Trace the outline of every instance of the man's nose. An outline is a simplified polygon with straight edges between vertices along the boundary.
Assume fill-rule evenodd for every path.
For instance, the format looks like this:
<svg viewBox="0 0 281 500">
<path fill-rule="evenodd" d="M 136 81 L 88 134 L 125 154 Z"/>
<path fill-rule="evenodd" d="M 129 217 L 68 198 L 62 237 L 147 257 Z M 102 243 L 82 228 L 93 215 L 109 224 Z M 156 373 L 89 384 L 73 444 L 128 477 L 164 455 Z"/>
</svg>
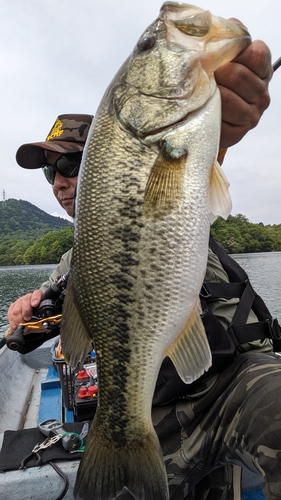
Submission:
<svg viewBox="0 0 281 500">
<path fill-rule="evenodd" d="M 65 187 L 69 187 L 70 184 L 69 179 L 61 175 L 60 173 L 56 172 L 55 175 L 54 182 L 54 186 L 57 190 L 57 188 Z"/>
</svg>

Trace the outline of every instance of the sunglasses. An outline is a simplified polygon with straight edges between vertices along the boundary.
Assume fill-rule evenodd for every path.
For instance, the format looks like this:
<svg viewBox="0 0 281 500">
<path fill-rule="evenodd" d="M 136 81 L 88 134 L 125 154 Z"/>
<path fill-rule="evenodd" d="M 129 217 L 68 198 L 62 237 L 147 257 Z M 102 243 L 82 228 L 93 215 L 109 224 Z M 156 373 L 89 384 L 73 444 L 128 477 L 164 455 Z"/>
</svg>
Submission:
<svg viewBox="0 0 281 500">
<path fill-rule="evenodd" d="M 66 178 L 72 178 L 77 176 L 79 171 L 80 166 L 82 157 L 82 152 L 77 153 L 73 153 L 60 156 L 52 165 L 48 164 L 42 164 L 41 166 L 44 174 L 48 182 L 52 185 L 54 185 L 55 176 L 57 171 L 61 175 Z"/>
</svg>

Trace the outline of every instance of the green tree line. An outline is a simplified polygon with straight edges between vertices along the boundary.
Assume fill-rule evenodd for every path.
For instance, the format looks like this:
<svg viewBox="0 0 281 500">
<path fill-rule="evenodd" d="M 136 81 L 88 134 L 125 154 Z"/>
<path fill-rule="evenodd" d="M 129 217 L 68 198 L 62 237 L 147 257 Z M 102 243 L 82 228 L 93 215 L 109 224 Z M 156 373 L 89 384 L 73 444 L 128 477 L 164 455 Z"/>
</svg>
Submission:
<svg viewBox="0 0 281 500">
<path fill-rule="evenodd" d="M 45 212 L 34 205 L 24 200 L 9 199 L 0 203 L 0 265 L 42 264 L 59 262 L 61 255 L 68 250 L 72 246 L 73 236 L 73 223 L 62 218 L 53 216 Z"/>
<path fill-rule="evenodd" d="M 242 213 L 234 216 L 230 215 L 226 221 L 219 217 L 213 224 L 211 228 L 212 236 L 221 244 L 228 253 L 239 253 L 260 252 L 281 251 L 281 224 L 275 225 L 265 225 L 262 223 L 251 223 Z M 14 265 L 47 264 L 59 262 L 61 255 L 71 248 L 73 241 L 73 226 L 71 225 L 59 230 L 48 231 L 44 236 L 28 240 L 21 235 L 17 238 L 14 232 L 10 235 L 6 234 L 3 240 L 0 239 L 0 265 Z"/>
<path fill-rule="evenodd" d="M 67 227 L 60 230 L 50 231 L 45 235 L 33 241 L 28 241 L 21 239 L 16 241 L 14 238 L 8 239 L 1 243 L 0 244 L 0 266 L 15 265 L 48 264 L 59 262 L 62 255 L 64 253 L 72 247 L 73 241 L 73 227 Z"/>
<path fill-rule="evenodd" d="M 226 221 L 219 217 L 213 224 L 211 228 L 212 235 L 217 242 L 221 243 L 227 253 L 243 253 L 260 252 L 281 251 L 281 224 L 275 225 L 265 225 L 262 223 L 252 223 L 243 214 L 238 214 L 234 216 L 230 215 Z"/>
</svg>

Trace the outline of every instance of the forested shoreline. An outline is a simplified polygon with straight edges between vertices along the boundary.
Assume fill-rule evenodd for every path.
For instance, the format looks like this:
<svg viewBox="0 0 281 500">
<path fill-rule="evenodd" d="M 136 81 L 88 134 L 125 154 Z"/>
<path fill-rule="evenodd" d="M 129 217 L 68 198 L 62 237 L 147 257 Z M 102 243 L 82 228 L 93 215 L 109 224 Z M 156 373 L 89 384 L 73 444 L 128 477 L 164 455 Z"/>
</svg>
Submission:
<svg viewBox="0 0 281 500">
<path fill-rule="evenodd" d="M 217 242 L 221 243 L 227 253 L 247 253 L 264 252 L 281 251 L 281 224 L 265 225 L 262 222 L 258 223 L 253 223 L 249 221 L 245 215 L 239 214 L 234 216 L 230 215 L 226 221 L 219 217 L 213 224 L 211 228 L 212 235 Z"/>
<path fill-rule="evenodd" d="M 32 204 L 23 200 L 8 199 L 4 202 L 0 202 L 0 266 L 40 264 L 50 264 L 59 262 L 61 255 L 71 248 L 73 240 L 73 224 L 65 219 L 48 214 Z"/>
<path fill-rule="evenodd" d="M 73 224 L 67 220 L 52 216 L 43 211 L 26 201 L 10 199 L 4 203 L 0 201 L 0 266 L 46 264 L 58 263 L 62 254 L 71 248 L 73 241 Z M 261 223 L 252 223 L 242 213 L 234 216 L 230 215 L 226 221 L 219 217 L 213 224 L 211 230 L 213 236 L 224 248 L 229 253 L 245 253 L 281 251 L 281 224 L 273 225 L 265 225 Z"/>
<path fill-rule="evenodd" d="M 48 232 L 46 235 L 35 240 L 28 241 L 22 240 L 8 239 L 4 242 L 0 243 L 0 266 L 23 265 L 48 264 L 58 263 L 63 253 L 64 253 L 71 248 L 73 240 L 73 228 L 68 227 L 63 229 Z"/>
</svg>

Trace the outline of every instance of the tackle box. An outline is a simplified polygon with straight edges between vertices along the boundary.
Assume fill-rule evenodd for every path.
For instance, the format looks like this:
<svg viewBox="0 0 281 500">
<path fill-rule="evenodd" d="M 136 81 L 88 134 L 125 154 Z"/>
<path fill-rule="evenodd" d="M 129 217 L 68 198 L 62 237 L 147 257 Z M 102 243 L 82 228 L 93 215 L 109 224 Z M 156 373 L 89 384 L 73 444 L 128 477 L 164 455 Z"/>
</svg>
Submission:
<svg viewBox="0 0 281 500">
<path fill-rule="evenodd" d="M 86 358 L 84 362 L 81 366 L 74 370 L 67 364 L 60 352 L 58 355 L 59 347 L 59 340 L 57 340 L 51 349 L 52 359 L 54 365 L 58 372 L 61 386 L 64 405 L 69 410 L 73 410 L 75 421 L 92 420 L 96 411 L 98 399 L 98 393 L 97 372 L 95 352 L 91 351 Z"/>
</svg>

